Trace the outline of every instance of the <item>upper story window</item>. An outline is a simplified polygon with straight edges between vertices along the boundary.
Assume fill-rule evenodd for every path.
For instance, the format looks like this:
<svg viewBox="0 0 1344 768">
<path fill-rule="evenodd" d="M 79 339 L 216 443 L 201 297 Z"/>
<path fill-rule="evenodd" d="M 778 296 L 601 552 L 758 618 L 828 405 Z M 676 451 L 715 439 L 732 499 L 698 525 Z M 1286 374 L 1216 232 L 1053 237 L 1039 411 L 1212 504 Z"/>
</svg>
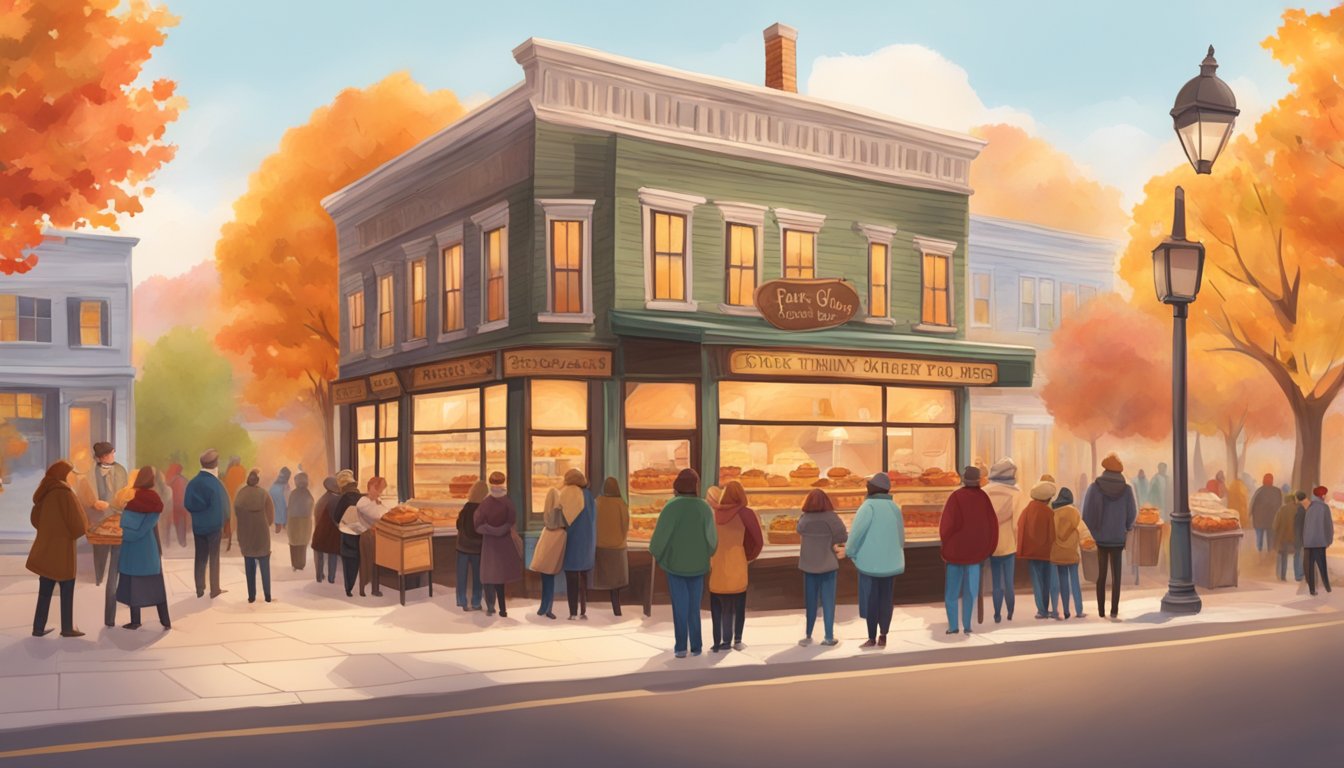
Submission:
<svg viewBox="0 0 1344 768">
<path fill-rule="evenodd" d="M 395 338 L 394 330 L 394 303 L 395 299 L 394 286 L 394 278 L 392 274 L 386 274 L 379 277 L 378 284 L 379 297 L 378 312 L 378 349 L 389 349 L 393 346 Z"/>
<path fill-rule="evenodd" d="M 760 260 L 764 219 L 766 207 L 744 203 L 716 202 L 725 220 L 725 271 L 724 302 L 720 310 L 731 313 L 755 313 L 755 292 L 761 281 L 761 264 Z"/>
<path fill-rule="evenodd" d="M 539 314 L 538 319 L 543 322 L 591 323 L 593 319 L 591 278 L 591 223 L 594 200 L 542 199 L 537 202 L 543 209 L 546 223 L 547 283 L 547 311 Z"/>
<path fill-rule="evenodd" d="M 817 237 L 825 219 L 825 215 L 776 208 L 775 213 L 781 229 L 781 273 L 783 277 L 808 279 L 815 278 L 817 274 Z"/>
<path fill-rule="evenodd" d="M 481 231 L 482 324 L 478 331 L 487 332 L 508 326 L 508 224 L 509 210 L 507 201 L 502 201 L 490 208 L 473 216 L 472 221 Z"/>
<path fill-rule="evenodd" d="M 364 292 L 360 290 L 347 295 L 347 311 L 349 327 L 348 348 L 349 353 L 361 353 L 365 351 L 365 334 L 366 326 Z"/>
<path fill-rule="evenodd" d="M 972 306 L 971 325 L 978 327 L 991 327 L 992 309 L 992 276 L 988 273 L 978 272 L 973 274 L 971 279 L 972 289 Z"/>
<path fill-rule="evenodd" d="M 51 300 L 10 294 L 0 294 L 0 342 L 31 342 L 50 343 L 52 323 L 51 318 Z"/>
<path fill-rule="evenodd" d="M 1020 276 L 1019 281 L 1020 307 L 1019 327 L 1025 330 L 1053 330 L 1057 325 L 1055 283 L 1054 279 L 1029 276 Z M 1066 296 L 1071 286 L 1065 285 Z"/>
<path fill-rule="evenodd" d="M 411 262 L 409 268 L 410 306 L 409 339 L 423 339 L 427 337 L 427 284 L 426 261 L 422 259 L 418 259 Z"/>
<path fill-rule="evenodd" d="M 1037 328 L 1036 309 L 1036 290 L 1037 286 L 1035 278 L 1023 276 L 1020 280 L 1020 313 L 1019 324 L 1022 329 L 1033 329 Z"/>
<path fill-rule="evenodd" d="M 461 242 L 450 245 L 442 249 L 443 298 L 441 332 L 448 333 L 463 330 L 465 318 L 463 298 L 463 248 Z"/>
<path fill-rule="evenodd" d="M 641 188 L 639 192 L 644 230 L 646 308 L 694 311 L 697 306 L 692 295 L 693 264 L 691 242 L 692 220 L 695 206 L 705 203 L 705 198 L 685 194 Z"/>
<path fill-rule="evenodd" d="M 44 397 L 39 394 L 28 393 L 0 392 L 0 419 L 27 419 L 40 420 L 44 418 Z"/>
<path fill-rule="evenodd" d="M 1038 313 L 1039 329 L 1044 330 L 1053 330 L 1056 325 L 1055 298 L 1055 283 L 1053 279 L 1040 278 L 1038 286 Z"/>
<path fill-rule="evenodd" d="M 109 347 L 108 330 L 108 302 L 104 300 L 73 298 L 68 300 L 69 342 L 70 347 Z"/>
<path fill-rule="evenodd" d="M 895 228 L 863 224 L 855 226 L 868 240 L 867 266 L 868 272 L 868 321 L 890 322 L 891 309 L 890 304 L 891 249 L 890 245 L 896 231 Z"/>
<path fill-rule="evenodd" d="M 954 302 L 952 277 L 954 273 L 953 257 L 957 243 L 916 236 L 914 243 L 921 256 L 921 320 L 916 330 L 947 332 L 955 330 L 952 320 L 952 309 Z"/>
</svg>

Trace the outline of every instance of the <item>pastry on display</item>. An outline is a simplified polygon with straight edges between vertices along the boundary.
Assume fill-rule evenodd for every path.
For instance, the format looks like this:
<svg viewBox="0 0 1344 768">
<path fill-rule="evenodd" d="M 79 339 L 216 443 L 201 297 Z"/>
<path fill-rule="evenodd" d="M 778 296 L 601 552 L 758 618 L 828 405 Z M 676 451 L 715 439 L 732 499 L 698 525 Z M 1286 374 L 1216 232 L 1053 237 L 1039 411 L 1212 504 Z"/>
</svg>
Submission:
<svg viewBox="0 0 1344 768">
<path fill-rule="evenodd" d="M 384 522 L 395 525 L 410 525 L 422 522 L 421 516 L 418 509 L 408 506 L 402 505 L 393 508 L 380 519 Z"/>
<path fill-rule="evenodd" d="M 893 486 L 912 486 L 920 484 L 920 476 L 916 474 L 893 470 L 888 472 L 888 476 Z"/>
<path fill-rule="evenodd" d="M 1203 533 L 1220 533 L 1240 530 L 1240 524 L 1238 519 L 1226 517 L 1217 517 L 1206 515 L 1194 515 L 1191 521 L 1191 526 L 1193 530 Z"/>
<path fill-rule="evenodd" d="M 854 473 L 848 468 L 836 466 L 838 467 L 833 467 L 826 472 L 828 478 L 835 479 L 840 479 L 848 477 Z"/>
<path fill-rule="evenodd" d="M 803 486 L 809 485 L 814 481 L 820 477 L 820 471 L 816 464 L 811 462 L 805 462 L 789 473 L 789 477 L 798 485 Z"/>
<path fill-rule="evenodd" d="M 723 485 L 732 480 L 739 479 L 742 473 L 741 466 L 721 466 L 719 472 L 719 484 Z"/>
<path fill-rule="evenodd" d="M 766 478 L 766 474 L 763 470 L 755 469 L 750 469 L 741 473 L 740 480 L 744 487 L 749 488 L 763 488 L 769 485 Z"/>
<path fill-rule="evenodd" d="M 941 510 L 914 508 L 907 507 L 902 509 L 905 527 L 909 529 L 915 528 L 922 529 L 938 529 L 941 519 Z"/>
<path fill-rule="evenodd" d="M 662 504 L 654 503 L 642 505 L 631 506 L 630 510 L 631 514 L 636 516 L 641 515 L 651 515 L 656 516 L 661 513 Z"/>
<path fill-rule="evenodd" d="M 766 476 L 767 485 L 770 487 L 787 487 L 791 484 L 788 477 L 776 474 L 771 474 Z"/>
<path fill-rule="evenodd" d="M 534 474 L 532 477 L 532 486 L 535 488 L 543 488 L 558 487 L 560 478 L 556 478 L 542 474 Z"/>
<path fill-rule="evenodd" d="M 632 517 L 629 538 L 639 540 L 646 540 L 650 539 L 657 525 L 657 517 Z"/>
<path fill-rule="evenodd" d="M 677 472 L 650 468 L 636 470 L 631 476 L 630 484 L 631 490 L 642 491 L 670 492 L 677 476 Z"/>
<path fill-rule="evenodd" d="M 811 487 L 818 488 L 826 488 L 830 486 L 832 481 L 828 478 L 821 478 L 811 483 Z"/>
<path fill-rule="evenodd" d="M 1141 525 L 1161 525 L 1159 509 L 1155 507 L 1145 505 L 1139 509 L 1136 519 L 1136 524 Z"/>
<path fill-rule="evenodd" d="M 924 470 L 919 477 L 919 484 L 932 487 L 952 487 L 960 484 L 960 476 L 955 472 L 945 471 L 940 468 L 935 467 Z"/>
<path fill-rule="evenodd" d="M 767 528 L 767 536 L 771 544 L 801 544 L 801 538 L 797 531 L 797 518 L 790 515 L 780 515 L 771 519 Z"/>
<path fill-rule="evenodd" d="M 455 497 L 464 497 L 468 495 L 473 485 L 479 480 L 479 476 L 475 474 L 465 474 L 452 477 L 449 482 L 449 493 Z"/>
</svg>

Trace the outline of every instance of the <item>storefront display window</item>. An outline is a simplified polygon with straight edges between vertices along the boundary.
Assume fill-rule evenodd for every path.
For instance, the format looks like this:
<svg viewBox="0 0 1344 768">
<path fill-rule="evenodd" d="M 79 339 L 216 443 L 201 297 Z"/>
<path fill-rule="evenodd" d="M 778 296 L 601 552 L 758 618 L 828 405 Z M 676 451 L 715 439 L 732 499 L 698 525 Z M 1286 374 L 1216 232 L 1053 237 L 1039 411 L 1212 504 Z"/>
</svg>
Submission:
<svg viewBox="0 0 1344 768">
<path fill-rule="evenodd" d="M 954 395 L 952 390 L 888 387 L 886 392 L 887 414 L 887 422 L 922 424 L 953 424 L 956 420 L 956 408 Z"/>
<path fill-rule="evenodd" d="M 626 484 L 632 515 L 630 538 L 649 539 L 662 507 L 673 494 L 672 485 L 681 470 L 698 466 L 698 423 L 699 403 L 696 384 L 669 382 L 626 383 L 625 423 L 627 470 Z"/>
<path fill-rule="evenodd" d="M 531 514 L 538 518 L 543 512 L 544 501 L 548 490 L 562 488 L 565 473 L 572 469 L 578 469 L 588 476 L 588 383 L 580 381 L 534 380 L 529 383 L 531 415 Z"/>
<path fill-rule="evenodd" d="M 882 415 L 882 388 L 874 386 L 725 381 L 720 384 L 720 419 L 748 420 L 875 423 Z"/>
<path fill-rule="evenodd" d="M 688 383 L 628 383 L 626 389 L 625 424 L 627 429 L 693 429 L 697 423 L 698 405 L 695 385 Z"/>
<path fill-rule="evenodd" d="M 494 470 L 507 472 L 506 410 L 507 389 L 503 384 L 490 387 L 419 395 L 413 397 L 413 487 L 416 500 L 458 508 L 466 502 L 471 486 Z"/>
<path fill-rule="evenodd" d="M 387 497 L 398 498 L 398 480 L 399 458 L 398 452 L 399 402 L 394 400 L 380 403 L 360 406 L 355 409 L 357 478 L 362 491 L 371 477 L 380 476 L 388 482 Z"/>
</svg>

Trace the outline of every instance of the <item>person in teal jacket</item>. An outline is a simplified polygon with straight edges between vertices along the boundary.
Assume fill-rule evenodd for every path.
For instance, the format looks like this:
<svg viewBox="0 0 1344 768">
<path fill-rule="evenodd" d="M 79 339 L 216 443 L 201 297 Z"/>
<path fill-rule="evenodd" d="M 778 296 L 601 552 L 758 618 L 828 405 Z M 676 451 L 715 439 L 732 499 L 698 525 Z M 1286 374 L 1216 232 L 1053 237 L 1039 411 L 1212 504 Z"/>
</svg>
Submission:
<svg viewBox="0 0 1344 768">
<path fill-rule="evenodd" d="M 289 494 L 289 484 L 291 476 L 291 472 L 288 467 L 282 467 L 276 479 L 271 486 L 269 491 L 274 508 L 274 518 L 275 532 L 280 533 L 287 524 L 287 501 Z"/>
<path fill-rule="evenodd" d="M 141 627 L 141 607 L 153 606 L 157 608 L 160 622 L 165 630 L 171 627 L 167 606 L 166 591 L 162 573 L 160 544 L 155 534 L 157 524 L 163 509 L 163 501 L 154 490 L 155 470 L 147 466 L 140 469 L 134 482 L 135 496 L 126 504 L 121 518 L 122 542 L 119 552 L 119 579 L 116 592 L 116 601 L 130 607 L 130 622 L 122 628 L 133 630 Z"/>
<path fill-rule="evenodd" d="M 204 595 L 207 559 L 209 563 L 210 595 L 212 599 L 225 592 L 219 586 L 220 542 L 224 522 L 229 517 L 230 501 L 227 491 L 218 476 L 218 450 L 210 449 L 200 456 L 201 471 L 188 483 L 184 495 L 184 505 L 190 515 L 195 543 L 194 576 L 198 599 Z"/>
<path fill-rule="evenodd" d="M 650 542 L 650 552 L 660 567 L 666 572 L 674 622 L 674 655 L 678 658 L 686 658 L 688 647 L 691 654 L 697 656 L 702 652 L 700 609 L 706 575 L 718 543 L 713 513 L 707 502 L 699 497 L 699 475 L 690 468 L 681 471 L 673 484 L 674 496 L 663 507 Z"/>
<path fill-rule="evenodd" d="M 903 518 L 900 507 L 892 500 L 890 478 L 886 473 L 878 472 L 867 483 L 867 498 L 857 511 L 846 546 L 846 555 L 852 560 L 860 574 L 861 592 L 868 596 L 865 613 L 869 638 L 860 648 L 866 650 L 885 647 L 893 613 L 894 577 L 905 571 L 904 543 L 905 537 Z"/>
</svg>

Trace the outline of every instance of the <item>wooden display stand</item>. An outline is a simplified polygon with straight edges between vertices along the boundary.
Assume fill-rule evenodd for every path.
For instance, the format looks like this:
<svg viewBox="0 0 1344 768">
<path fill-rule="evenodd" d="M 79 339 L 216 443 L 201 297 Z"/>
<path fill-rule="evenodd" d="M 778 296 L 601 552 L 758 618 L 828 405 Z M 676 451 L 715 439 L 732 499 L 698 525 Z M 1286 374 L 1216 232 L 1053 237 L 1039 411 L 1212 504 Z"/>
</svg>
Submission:
<svg viewBox="0 0 1344 768">
<path fill-rule="evenodd" d="M 430 574 L 433 569 L 433 541 L 434 525 L 427 523 L 416 523 L 408 525 L 397 525 L 380 520 L 375 526 L 375 569 L 380 567 L 389 569 L 397 574 L 401 605 L 405 606 L 406 576 L 423 573 Z M 433 579 L 427 576 L 424 580 L 428 585 L 429 597 L 433 598 Z"/>
<path fill-rule="evenodd" d="M 1140 577 L 1140 567 L 1155 567 L 1159 564 L 1162 540 L 1163 525 L 1136 524 L 1129 534 L 1126 547 L 1134 573 L 1134 583 L 1139 585 Z"/>
<path fill-rule="evenodd" d="M 1098 550 L 1094 548 L 1092 549 L 1082 549 L 1080 559 L 1082 576 L 1085 581 L 1096 584 L 1099 574 Z"/>
<path fill-rule="evenodd" d="M 1192 562 L 1194 583 L 1198 588 L 1211 589 L 1238 586 L 1239 566 L 1239 552 L 1243 530 L 1210 533 L 1192 531 Z"/>
</svg>

